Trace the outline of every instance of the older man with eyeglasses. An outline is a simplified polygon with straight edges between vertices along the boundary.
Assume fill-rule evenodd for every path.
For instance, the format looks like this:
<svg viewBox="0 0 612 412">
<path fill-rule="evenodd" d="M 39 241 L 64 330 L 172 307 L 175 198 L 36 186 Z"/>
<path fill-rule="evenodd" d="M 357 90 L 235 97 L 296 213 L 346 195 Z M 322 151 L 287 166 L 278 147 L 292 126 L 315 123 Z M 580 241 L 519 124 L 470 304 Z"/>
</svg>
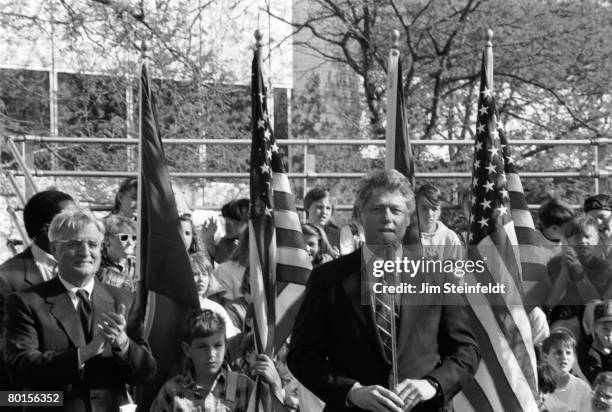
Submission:
<svg viewBox="0 0 612 412">
<path fill-rule="evenodd" d="M 7 301 L 6 332 L 6 362 L 9 373 L 14 381 L 26 390 L 37 391 L 63 391 L 63 411 L 117 411 L 121 405 L 129 403 L 125 383 L 138 384 L 153 376 L 157 367 L 143 336 L 142 327 L 127 326 L 126 314 L 133 301 L 130 292 L 99 282 L 95 276 L 100 264 L 104 227 L 88 210 L 73 210 L 60 213 L 53 220 L 49 228 L 51 251 L 57 260 L 58 276 L 25 291 L 11 294 Z"/>
</svg>

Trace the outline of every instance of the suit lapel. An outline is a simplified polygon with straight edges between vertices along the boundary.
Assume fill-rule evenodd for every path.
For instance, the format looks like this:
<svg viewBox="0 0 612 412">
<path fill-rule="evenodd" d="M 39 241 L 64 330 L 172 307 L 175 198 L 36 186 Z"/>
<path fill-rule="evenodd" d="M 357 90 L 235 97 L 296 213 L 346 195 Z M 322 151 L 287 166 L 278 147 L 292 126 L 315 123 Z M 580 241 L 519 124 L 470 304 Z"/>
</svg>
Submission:
<svg viewBox="0 0 612 412">
<path fill-rule="evenodd" d="M 350 274 L 343 279 L 342 284 L 343 288 L 349 299 L 352 307 L 364 331 L 364 334 L 376 350 L 382 360 L 386 361 L 386 357 L 384 352 L 384 348 L 378 334 L 375 322 L 374 315 L 370 301 L 371 297 L 368 292 L 369 286 L 367 283 L 367 277 L 365 273 L 365 264 L 362 260 L 361 248 L 353 253 L 354 258 L 350 265 Z M 368 302 L 368 304 L 361 303 Z"/>
<path fill-rule="evenodd" d="M 105 312 L 114 312 L 119 310 L 114 307 L 114 301 L 112 297 L 103 284 L 96 279 L 94 287 L 92 293 L 92 304 L 94 321 L 93 326 L 95 329 L 100 321 L 100 315 Z"/>
<path fill-rule="evenodd" d="M 52 288 L 52 292 L 46 300 L 50 307 L 49 312 L 55 317 L 62 327 L 64 331 L 74 345 L 80 347 L 85 345 L 85 339 L 79 317 L 75 308 L 69 296 L 68 292 L 57 277 L 48 282 L 50 288 Z"/>
</svg>

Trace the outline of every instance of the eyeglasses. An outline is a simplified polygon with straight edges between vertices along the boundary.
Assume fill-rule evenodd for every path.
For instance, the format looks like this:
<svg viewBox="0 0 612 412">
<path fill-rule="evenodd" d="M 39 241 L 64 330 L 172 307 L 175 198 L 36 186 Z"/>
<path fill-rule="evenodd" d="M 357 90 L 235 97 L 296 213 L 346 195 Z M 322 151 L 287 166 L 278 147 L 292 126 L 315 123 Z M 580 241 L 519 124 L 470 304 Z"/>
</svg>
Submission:
<svg viewBox="0 0 612 412">
<path fill-rule="evenodd" d="M 135 234 L 131 234 L 120 233 L 113 235 L 116 237 L 122 242 L 126 242 L 129 240 L 133 241 L 131 242 L 136 242 L 137 240 L 137 235 Z"/>
<path fill-rule="evenodd" d="M 59 240 L 55 242 L 59 243 L 64 244 L 66 248 L 71 249 L 80 249 L 83 244 L 87 245 L 89 249 L 98 249 L 102 246 L 100 241 L 88 240 Z"/>
</svg>

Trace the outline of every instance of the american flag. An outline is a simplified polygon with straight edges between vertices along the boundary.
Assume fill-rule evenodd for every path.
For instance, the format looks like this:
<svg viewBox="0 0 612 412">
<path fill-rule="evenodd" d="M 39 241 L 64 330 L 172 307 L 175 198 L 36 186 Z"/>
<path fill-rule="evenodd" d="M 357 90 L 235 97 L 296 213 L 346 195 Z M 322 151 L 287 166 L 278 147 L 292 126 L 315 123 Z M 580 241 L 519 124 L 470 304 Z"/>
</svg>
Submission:
<svg viewBox="0 0 612 412">
<path fill-rule="evenodd" d="M 272 356 L 275 348 L 288 337 L 293 325 L 293 321 L 304 292 L 306 282 L 311 270 L 311 261 L 306 249 L 288 178 L 285 173 L 279 149 L 272 132 L 266 101 L 267 96 L 261 69 L 260 47 L 255 50 L 252 66 L 252 137 L 250 185 L 251 215 L 249 225 L 250 276 L 251 292 L 255 312 L 254 329 L 257 352 Z M 249 411 L 280 409 L 274 397 L 270 403 L 263 385 L 258 383 L 251 399 Z"/>
<path fill-rule="evenodd" d="M 485 271 L 465 279 L 467 283 L 501 283 L 506 285 L 506 294 L 472 294 L 466 295 L 473 328 L 478 340 L 483 359 L 474 379 L 464 387 L 463 391 L 455 400 L 455 410 L 484 412 L 491 411 L 537 411 L 536 361 L 528 316 L 523 303 L 523 291 L 522 270 L 538 264 L 529 247 L 536 247 L 533 223 L 528 210 L 520 180 L 515 170 L 509 147 L 498 122 L 492 87 L 492 53 L 489 48 L 483 55 L 472 183 L 472 208 L 470 222 L 469 256 L 472 260 L 481 259 L 485 262 Z"/>
<path fill-rule="evenodd" d="M 389 56 L 388 75 L 387 98 L 386 150 L 386 169 L 396 169 L 407 177 L 414 188 L 414 165 L 406 121 L 404 98 L 403 91 L 402 70 L 399 50 L 394 48 L 390 52 Z"/>
</svg>

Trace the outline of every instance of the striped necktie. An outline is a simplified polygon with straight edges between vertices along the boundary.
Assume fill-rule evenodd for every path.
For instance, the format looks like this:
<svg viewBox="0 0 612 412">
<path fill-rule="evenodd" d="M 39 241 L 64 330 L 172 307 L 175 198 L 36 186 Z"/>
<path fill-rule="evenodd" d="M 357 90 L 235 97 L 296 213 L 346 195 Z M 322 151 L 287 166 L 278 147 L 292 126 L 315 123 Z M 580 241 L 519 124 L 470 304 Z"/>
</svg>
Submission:
<svg viewBox="0 0 612 412">
<path fill-rule="evenodd" d="M 395 325 L 396 336 L 399 329 L 399 311 L 396 305 L 395 296 L 391 294 L 384 293 L 382 294 L 374 294 L 374 305 L 377 328 L 388 361 L 392 361 L 393 357 L 392 358 L 393 336 L 392 338 L 393 325 Z M 395 273 L 388 273 L 382 278 L 385 285 L 396 285 Z M 387 260 L 395 260 L 394 255 L 387 253 Z"/>
</svg>

